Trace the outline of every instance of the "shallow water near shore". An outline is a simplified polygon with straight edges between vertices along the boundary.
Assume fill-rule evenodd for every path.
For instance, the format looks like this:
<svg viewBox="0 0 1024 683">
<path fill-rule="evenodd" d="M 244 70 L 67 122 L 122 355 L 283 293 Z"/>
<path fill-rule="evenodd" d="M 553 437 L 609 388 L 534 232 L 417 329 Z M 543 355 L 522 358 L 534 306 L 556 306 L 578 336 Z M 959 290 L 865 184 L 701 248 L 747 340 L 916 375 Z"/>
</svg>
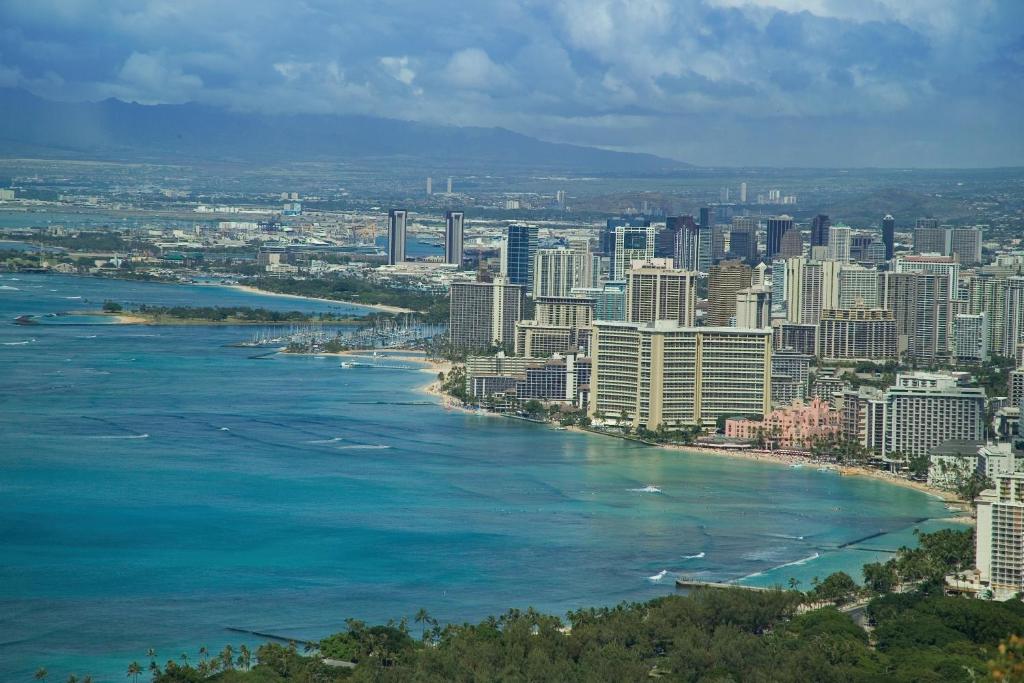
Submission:
<svg viewBox="0 0 1024 683">
<path fill-rule="evenodd" d="M 123 681 L 126 664 L 156 647 L 160 661 L 240 642 L 260 642 L 231 629 L 315 639 L 340 629 L 348 616 L 377 621 L 411 616 L 422 606 L 443 622 L 475 620 L 511 607 L 533 606 L 558 614 L 577 607 L 647 599 L 672 592 L 678 576 L 771 585 L 858 568 L 910 542 L 918 520 L 949 516 L 941 502 L 920 492 L 861 477 L 655 449 L 618 440 L 443 409 L 415 389 L 431 379 L 417 367 L 341 368 L 338 357 L 277 356 L 254 360 L 252 350 L 224 346 L 250 337 L 248 328 L 9 324 L 18 315 L 95 309 L 105 299 L 157 304 L 246 305 L 311 311 L 336 310 L 332 305 L 268 297 L 212 287 L 182 287 L 57 276 L 0 275 L 0 339 L 0 648 L 0 680 L 27 680 L 37 666 L 47 666 L 53 681 L 90 673 L 98 680 Z"/>
</svg>

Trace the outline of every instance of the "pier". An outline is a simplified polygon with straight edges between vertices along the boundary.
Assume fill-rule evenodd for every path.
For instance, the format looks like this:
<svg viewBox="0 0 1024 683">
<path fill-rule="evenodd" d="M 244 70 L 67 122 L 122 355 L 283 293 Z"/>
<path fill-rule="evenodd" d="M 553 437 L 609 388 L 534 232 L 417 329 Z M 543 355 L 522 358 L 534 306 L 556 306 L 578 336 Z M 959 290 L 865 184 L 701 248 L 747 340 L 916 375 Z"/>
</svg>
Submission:
<svg viewBox="0 0 1024 683">
<path fill-rule="evenodd" d="M 676 579 L 675 584 L 677 589 L 678 588 L 691 590 L 701 588 L 732 589 L 739 589 L 763 592 L 777 590 L 773 588 L 750 586 L 733 583 L 715 582 L 690 579 Z"/>
</svg>

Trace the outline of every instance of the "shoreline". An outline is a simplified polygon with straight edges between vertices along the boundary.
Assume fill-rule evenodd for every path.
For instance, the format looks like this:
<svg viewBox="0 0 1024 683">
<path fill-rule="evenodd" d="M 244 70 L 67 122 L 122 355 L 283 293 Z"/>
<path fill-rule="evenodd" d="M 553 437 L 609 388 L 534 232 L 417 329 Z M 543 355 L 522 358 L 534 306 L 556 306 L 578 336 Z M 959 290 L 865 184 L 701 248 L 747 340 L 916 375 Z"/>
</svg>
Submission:
<svg viewBox="0 0 1024 683">
<path fill-rule="evenodd" d="M 349 301 L 275 292 L 260 289 L 251 285 L 237 284 L 227 284 L 217 283 L 210 285 L 199 285 L 203 286 L 217 286 L 255 294 L 278 297 L 347 305 L 375 310 L 382 312 L 399 314 L 404 313 L 418 313 L 415 310 L 382 304 L 369 304 Z"/>
<path fill-rule="evenodd" d="M 181 318 L 150 316 L 131 311 L 125 312 L 83 311 L 70 314 L 97 317 L 105 317 L 115 319 L 113 324 L 134 325 L 165 326 L 221 326 L 230 327 L 234 326 L 249 327 L 255 326 L 266 327 L 312 324 L 327 326 L 350 326 L 363 324 L 360 318 L 341 320 L 323 320 L 313 319 L 305 321 L 266 321 L 228 320 L 210 320 L 199 318 Z"/>
</svg>

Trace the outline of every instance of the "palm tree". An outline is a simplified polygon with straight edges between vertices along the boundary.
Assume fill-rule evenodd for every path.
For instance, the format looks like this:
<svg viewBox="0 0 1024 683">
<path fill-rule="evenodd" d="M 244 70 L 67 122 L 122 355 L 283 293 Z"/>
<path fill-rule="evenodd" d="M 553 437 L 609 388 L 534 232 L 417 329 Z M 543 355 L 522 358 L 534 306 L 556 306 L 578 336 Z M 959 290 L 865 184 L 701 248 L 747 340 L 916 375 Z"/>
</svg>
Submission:
<svg viewBox="0 0 1024 683">
<path fill-rule="evenodd" d="M 425 640 L 426 631 L 426 627 L 431 618 L 428 612 L 424 608 L 420 608 L 414 616 L 415 623 L 421 624 L 421 640 Z"/>
<path fill-rule="evenodd" d="M 78 683 L 78 679 L 76 675 L 74 674 L 69 674 L 67 681 L 67 683 Z"/>
<path fill-rule="evenodd" d="M 200 659 L 205 662 L 208 655 L 208 647 L 204 645 L 199 648 Z"/>
<path fill-rule="evenodd" d="M 250 669 L 251 663 L 251 653 L 248 647 L 245 644 L 241 644 L 239 650 L 240 654 L 239 657 L 239 666 L 246 670 Z"/>
<path fill-rule="evenodd" d="M 182 652 L 180 656 L 181 661 L 182 661 L 184 666 L 188 666 L 188 660 L 189 658 L 187 653 L 186 652 Z"/>
<path fill-rule="evenodd" d="M 81 681 L 81 683 L 93 683 L 93 679 L 92 676 L 86 675 Z"/>
<path fill-rule="evenodd" d="M 138 662 L 133 661 L 128 667 L 127 672 L 127 677 L 131 677 L 133 679 L 133 683 L 137 683 L 139 675 L 142 673 L 142 668 Z"/>
<path fill-rule="evenodd" d="M 45 667 L 41 667 L 36 670 L 34 676 L 34 680 L 39 681 L 45 681 L 48 675 L 48 671 Z"/>
<path fill-rule="evenodd" d="M 228 643 L 221 652 L 220 656 L 224 669 L 231 669 L 234 665 L 234 651 L 232 646 Z"/>
</svg>

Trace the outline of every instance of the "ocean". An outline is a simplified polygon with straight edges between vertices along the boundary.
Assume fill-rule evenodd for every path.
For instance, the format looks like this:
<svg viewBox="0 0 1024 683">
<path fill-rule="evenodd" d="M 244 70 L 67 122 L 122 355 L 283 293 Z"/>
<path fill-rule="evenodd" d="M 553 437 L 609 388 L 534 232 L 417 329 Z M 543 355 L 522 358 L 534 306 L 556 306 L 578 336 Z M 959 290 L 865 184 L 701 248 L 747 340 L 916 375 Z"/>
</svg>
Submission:
<svg viewBox="0 0 1024 683">
<path fill-rule="evenodd" d="M 410 617 L 422 607 L 442 622 L 472 621 L 512 608 L 536 607 L 551 613 L 669 595 L 678 576 L 769 585 L 811 580 L 841 568 L 859 577 L 859 567 L 913 541 L 913 528 L 936 529 L 947 514 L 941 501 L 917 491 L 863 478 L 715 456 L 675 452 L 498 417 L 446 410 L 419 389 L 433 378 L 418 364 L 367 360 L 387 367 L 342 368 L 337 357 L 278 355 L 255 359 L 253 350 L 227 346 L 251 338 L 250 327 L 161 327 L 116 325 L 74 314 L 30 327 L 10 324 L 19 315 L 96 310 L 105 299 L 126 303 L 265 306 L 281 310 L 352 312 L 354 307 L 246 293 L 217 286 L 152 284 L 69 276 L 0 275 L 0 680 L 25 680 L 42 665 L 55 681 L 91 673 L 96 680 L 123 681 L 126 665 L 155 647 L 160 662 L 186 652 L 194 662 L 202 644 L 217 652 L 227 643 L 260 643 L 251 632 L 312 640 L 341 629 L 349 616 L 376 622 Z"/>
</svg>

